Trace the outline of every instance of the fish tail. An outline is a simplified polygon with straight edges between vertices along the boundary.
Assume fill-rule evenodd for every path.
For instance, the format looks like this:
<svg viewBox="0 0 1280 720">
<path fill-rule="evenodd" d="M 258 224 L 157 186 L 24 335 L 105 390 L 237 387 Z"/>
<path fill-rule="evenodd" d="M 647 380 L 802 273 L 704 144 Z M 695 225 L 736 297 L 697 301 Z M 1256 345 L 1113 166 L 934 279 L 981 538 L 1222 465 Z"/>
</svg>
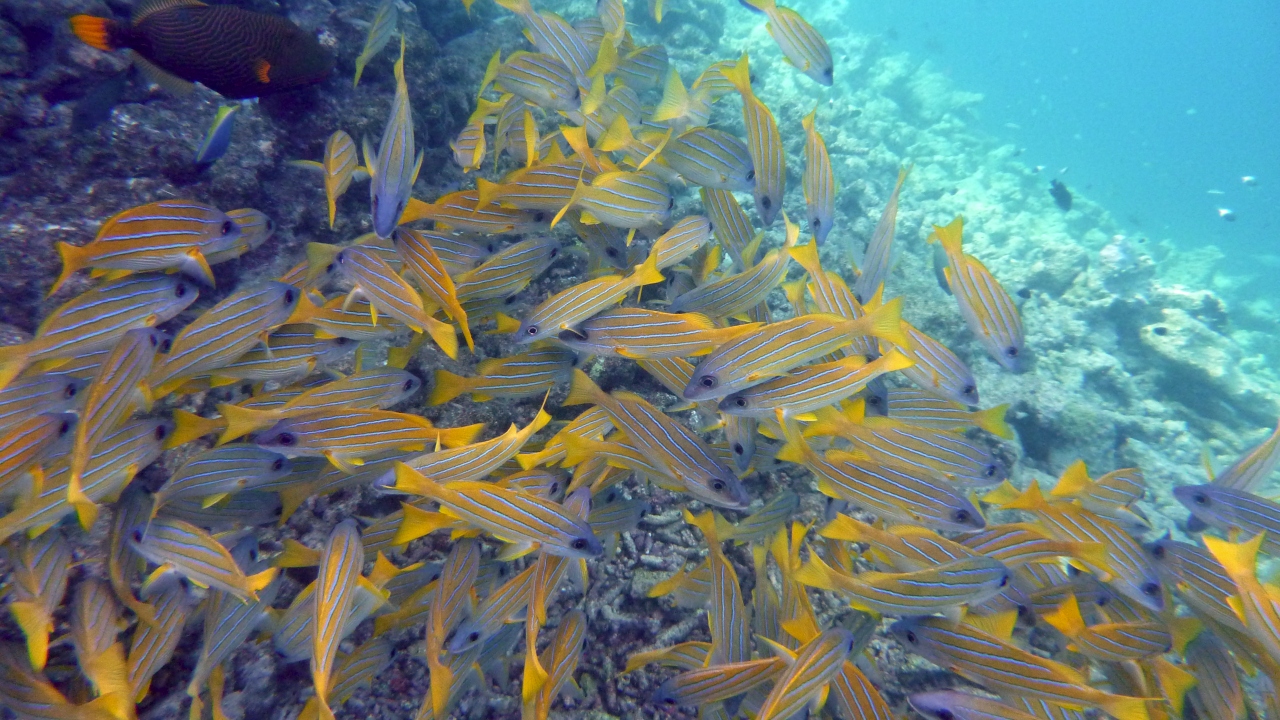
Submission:
<svg viewBox="0 0 1280 720">
<path fill-rule="evenodd" d="M 658 256 L 658 252 L 652 251 L 641 265 L 636 266 L 635 280 L 637 285 L 646 285 L 660 283 L 665 279 L 661 272 L 657 266 Z"/>
<path fill-rule="evenodd" d="M 423 510 L 409 503 L 403 503 L 404 516 L 393 540 L 393 544 L 398 546 L 442 529 L 456 527 L 456 520 L 442 513 Z M 421 495 L 426 493 L 418 492 L 419 484 L 416 479 L 406 474 L 404 479 L 408 484 L 402 488 L 399 484 L 401 480 L 398 473 L 396 489 Z"/>
<path fill-rule="evenodd" d="M 600 397 L 605 393 L 582 370 L 574 368 L 568 396 L 562 405 L 598 404 Z"/>
<path fill-rule="evenodd" d="M 683 568 L 664 580 L 660 581 L 651 587 L 647 594 L 648 597 L 653 598 L 661 597 L 672 593 L 679 589 L 683 584 L 688 574 Z"/>
<path fill-rule="evenodd" d="M 687 114 L 689 107 L 689 98 L 688 93 L 676 69 L 672 67 L 669 71 L 664 85 L 663 94 L 651 117 L 651 121 L 658 123 L 683 117 Z"/>
<path fill-rule="evenodd" d="M 727 78 L 744 97 L 752 95 L 750 79 L 749 62 L 748 56 L 745 52 L 736 64 L 730 68 L 725 68 L 721 70 L 722 74 Z"/>
<path fill-rule="evenodd" d="M 203 436 L 216 433 L 224 428 L 225 420 L 205 418 L 181 409 L 175 409 L 174 414 L 175 428 L 167 440 L 165 445 L 166 449 L 171 449 L 195 440 Z"/>
<path fill-rule="evenodd" d="M 931 242 L 938 241 L 949 256 L 962 253 L 963 218 L 958 215 L 953 221 L 945 226 L 934 226 L 934 232 L 928 236 L 927 241 Z"/>
<path fill-rule="evenodd" d="M 1037 481 L 1032 480 L 1026 490 L 1020 493 L 1007 481 L 993 493 L 1000 491 L 999 499 L 1005 500 L 1000 504 L 1001 509 L 1035 510 L 1044 507 L 1046 503 Z M 994 495 L 988 495 L 986 499 L 989 503 Z M 1004 495 L 1014 495 L 1005 499 Z"/>
<path fill-rule="evenodd" d="M 553 229 L 563 217 L 568 210 L 569 210 L 586 194 L 588 187 L 582 180 L 580 175 L 574 190 L 569 199 L 552 220 L 550 227 Z M 583 166 L 584 170 L 586 166 L 585 161 Z"/>
<path fill-rule="evenodd" d="M 442 404 L 450 401 L 462 394 L 470 391 L 470 379 L 441 369 L 436 370 L 434 386 L 426 404 L 433 406 Z"/>
<path fill-rule="evenodd" d="M 247 577 L 246 587 L 254 594 L 268 586 L 274 579 L 279 571 L 279 568 L 273 567 L 253 575 Z"/>
<path fill-rule="evenodd" d="M 782 412 L 778 410 L 779 422 L 782 428 L 785 444 L 777 451 L 776 456 L 778 460 L 796 463 L 801 463 L 805 459 L 811 456 L 814 452 L 802 435 L 798 424 L 794 419 L 787 417 L 782 417 Z"/>
<path fill-rule="evenodd" d="M 529 0 L 494 0 L 500 6 L 518 15 L 525 15 L 530 14 L 534 11 Z"/>
<path fill-rule="evenodd" d="M 915 361 L 904 354 L 896 348 L 892 348 L 877 361 L 881 372 L 890 372 L 902 370 L 911 367 L 915 365 Z M 1004 409 L 1007 409 L 1007 405 L 1002 407 L 999 422 L 1003 424 L 1003 415 Z"/>
<path fill-rule="evenodd" d="M 218 405 L 218 409 L 225 421 L 226 426 L 216 444 L 221 445 L 248 434 L 270 426 L 276 418 L 276 414 L 272 412 L 241 407 L 233 404 L 222 403 Z M 196 418 L 204 423 L 216 423 L 216 421 Z"/>
<path fill-rule="evenodd" d="M 898 297 L 892 300 L 862 318 L 870 327 L 869 334 L 900 347 L 910 347 L 910 342 L 902 328 L 901 317 L 902 298 Z"/>
<path fill-rule="evenodd" d="M 84 717 L 91 718 L 106 715 L 122 720 L 134 717 L 135 704 L 128 696 L 128 692 L 117 692 L 107 693 L 77 708 L 85 710 Z"/>
<path fill-rule="evenodd" d="M 1006 403 L 976 413 L 974 417 L 974 425 L 1002 439 L 1015 440 L 1015 433 L 1004 419 L 1010 406 Z"/>
<path fill-rule="evenodd" d="M 64 242 L 58 242 L 58 249 L 62 263 L 62 270 L 46 297 L 52 297 L 70 277 L 80 270 L 87 266 L 88 254 L 85 247 L 77 246 Z"/>
<path fill-rule="evenodd" d="M 792 247 L 788 249 L 789 255 L 811 275 L 819 277 L 822 270 L 818 253 L 816 241 L 811 240 L 809 243 Z"/>
<path fill-rule="evenodd" d="M 1085 463 L 1078 459 L 1067 467 L 1054 487 L 1050 492 L 1051 496 L 1060 497 L 1081 495 L 1094 483 L 1088 475 Z"/>
<path fill-rule="evenodd" d="M 565 455 L 561 462 L 561 467 L 572 467 L 580 464 L 600 454 L 605 443 L 573 433 L 567 433 L 564 440 Z"/>
<path fill-rule="evenodd" d="M 426 316 L 426 332 L 446 355 L 452 360 L 457 360 L 458 343 L 456 331 L 452 325 L 440 321 L 430 316 Z"/>
<path fill-rule="evenodd" d="M 1208 549 L 1223 567 L 1229 576 L 1234 579 L 1238 578 L 1249 579 L 1256 578 L 1256 556 L 1265 537 L 1265 532 L 1261 532 L 1248 541 L 1240 543 L 1233 543 L 1206 535 L 1202 536 L 1203 541 Z"/>
<path fill-rule="evenodd" d="M 776 4 L 775 0 L 739 0 L 740 4 L 747 9 L 759 13 L 768 14 L 772 11 L 776 11 Z"/>
<path fill-rule="evenodd" d="M 1109 697 L 1100 704 L 1101 709 L 1109 715 L 1119 720 L 1150 720 L 1146 702 L 1143 698 L 1115 695 Z"/>
<path fill-rule="evenodd" d="M 473 213 L 478 212 L 494 202 L 501 192 L 501 185 L 483 178 L 476 178 L 477 201 Z"/>
<path fill-rule="evenodd" d="M 705 512 L 700 515 L 693 515 L 686 507 L 683 511 L 684 518 L 687 523 L 696 527 L 702 532 L 708 544 L 714 552 L 719 549 L 719 536 L 717 528 L 716 517 L 712 511 Z"/>
<path fill-rule="evenodd" d="M 79 474 L 74 472 L 68 478 L 68 503 L 75 508 L 82 527 L 86 530 L 90 529 L 96 521 L 98 516 L 98 508 L 95 502 L 84 493 L 81 486 Z"/>
<path fill-rule="evenodd" d="M 804 585 L 830 591 L 837 590 L 836 572 L 815 553 L 810 553 L 809 561 L 791 573 L 791 579 Z"/>
<path fill-rule="evenodd" d="M 34 602 L 22 601 L 10 602 L 10 611 L 27 640 L 28 658 L 33 669 L 39 672 L 43 670 L 47 662 L 49 645 L 49 635 L 54 629 L 52 619 L 44 609 Z"/>
<path fill-rule="evenodd" d="M 1068 594 L 1067 599 L 1052 611 L 1045 613 L 1040 617 L 1069 638 L 1073 638 L 1085 630 L 1086 624 L 1081 614 L 1078 603 L 1074 594 Z"/>
<path fill-rule="evenodd" d="M 123 47 L 119 38 L 121 26 L 112 19 L 80 14 L 70 18 L 70 23 L 73 33 L 84 43 L 102 51 L 110 51 Z"/>
<path fill-rule="evenodd" d="M 816 119 L 816 107 L 811 112 L 802 119 L 802 128 L 807 133 L 814 131 Z M 747 0 L 739 0 L 744 2 Z"/>
<path fill-rule="evenodd" d="M 445 448 L 456 448 L 471 444 L 475 439 L 485 428 L 485 423 L 477 423 L 471 425 L 453 428 L 444 428 L 439 430 L 438 439 Z"/>
<path fill-rule="evenodd" d="M 0 347 L 0 390 L 2 390 L 27 367 L 30 361 L 30 344 Z"/>
</svg>

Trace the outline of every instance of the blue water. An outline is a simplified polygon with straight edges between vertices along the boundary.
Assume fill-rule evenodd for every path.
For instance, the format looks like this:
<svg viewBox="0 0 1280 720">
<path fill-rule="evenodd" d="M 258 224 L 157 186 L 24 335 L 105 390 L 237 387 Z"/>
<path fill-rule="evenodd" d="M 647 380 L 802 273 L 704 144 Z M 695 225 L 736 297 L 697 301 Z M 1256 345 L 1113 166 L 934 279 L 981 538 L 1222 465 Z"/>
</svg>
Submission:
<svg viewBox="0 0 1280 720">
<path fill-rule="evenodd" d="M 905 50 L 950 76 L 959 89 L 983 93 L 979 124 L 984 131 L 1024 147 L 1027 164 L 1045 166 L 1046 179 L 1059 176 L 1071 189 L 1105 205 L 1128 230 L 1157 240 L 1168 239 L 1187 249 L 1214 243 L 1228 255 L 1224 269 L 1242 271 L 1275 265 L 1270 271 L 1280 274 L 1280 38 L 1280 3 L 1270 0 L 1132 2 L 1105 0 L 1054 2 L 908 0 L 886 3 L 851 2 L 851 12 L 859 30 L 883 36 L 892 48 Z M 1236 222 L 1221 220 L 1218 208 L 1233 210 Z M 1258 178 L 1253 188 L 1241 182 L 1246 174 Z"/>
</svg>

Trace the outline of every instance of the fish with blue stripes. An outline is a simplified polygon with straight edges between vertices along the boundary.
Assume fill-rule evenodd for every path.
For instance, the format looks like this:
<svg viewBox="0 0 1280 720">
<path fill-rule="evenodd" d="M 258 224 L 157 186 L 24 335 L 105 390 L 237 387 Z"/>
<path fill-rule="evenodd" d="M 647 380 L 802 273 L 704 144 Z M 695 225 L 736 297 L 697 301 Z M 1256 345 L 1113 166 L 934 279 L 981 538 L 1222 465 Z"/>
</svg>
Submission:
<svg viewBox="0 0 1280 720">
<path fill-rule="evenodd" d="M 293 166 L 321 172 L 324 178 L 324 186 L 328 207 L 330 230 L 335 226 L 337 200 L 344 194 L 354 180 L 363 180 L 369 177 L 368 171 L 359 165 L 359 152 L 353 139 L 346 132 L 339 130 L 334 132 L 326 142 L 323 158 L 320 162 L 304 160 L 292 161 Z"/>
<path fill-rule="evenodd" d="M 366 138 L 363 150 L 366 169 L 370 176 L 370 196 L 374 230 L 379 238 L 389 238 L 406 210 L 411 192 L 422 164 L 423 154 L 415 148 L 412 112 L 405 75 L 404 62 L 405 43 L 402 35 L 400 57 L 394 66 L 396 92 L 382 138 L 376 153 Z"/>
<path fill-rule="evenodd" d="M 816 109 L 802 119 L 802 126 L 805 132 L 805 143 L 804 147 L 805 165 L 802 183 L 806 204 L 809 229 L 818 245 L 823 244 L 833 225 L 836 187 L 830 160 L 825 141 L 816 128 Z"/>
<path fill-rule="evenodd" d="M 122 275 L 149 270 L 176 270 L 213 286 L 213 276 L 205 255 L 232 247 L 240 240 L 240 227 L 223 212 L 213 207 L 190 200 L 165 200 L 135 207 L 118 213 L 103 224 L 92 242 L 81 247 L 59 241 L 58 247 L 63 269 L 48 295 L 53 295 L 79 270 L 89 268 L 101 273 Z"/>
<path fill-rule="evenodd" d="M 468 444 L 483 430 L 483 424 L 449 428 L 436 427 L 431 421 L 421 416 L 382 410 L 360 409 L 337 409 L 312 411 L 283 419 L 256 437 L 255 442 L 261 447 L 268 448 L 290 457 L 325 457 L 338 469 L 349 473 L 364 463 L 364 458 L 397 449 L 423 451 L 433 446 L 456 447 Z"/>
<path fill-rule="evenodd" d="M 671 140 L 662 151 L 661 158 L 665 161 L 688 182 L 699 186 L 724 190 L 750 192 L 754 186 L 755 172 L 747 144 L 737 137 L 722 130 L 708 127 L 699 127 L 687 131 Z"/>
<path fill-rule="evenodd" d="M 372 320 L 376 325 L 378 309 L 401 322 L 417 333 L 427 333 L 444 353 L 452 359 L 456 359 L 458 344 L 455 330 L 452 326 L 433 317 L 425 311 L 422 294 L 418 292 L 385 261 L 376 253 L 358 245 L 345 248 L 334 257 L 333 264 L 337 273 L 351 281 L 355 286 L 348 297 L 362 296 L 370 302 Z"/>
<path fill-rule="evenodd" d="M 359 531 L 353 518 L 338 524 L 330 535 L 321 553 L 315 593 L 312 640 L 311 671 L 321 719 L 332 720 L 333 714 L 328 702 L 331 677 L 339 644 L 342 638 L 342 631 L 355 596 L 356 585 L 360 582 L 363 563 L 363 551 Z"/>
<path fill-rule="evenodd" d="M 786 159 L 777 123 L 768 107 L 752 91 L 748 57 L 745 53 L 735 66 L 722 71 L 743 98 L 743 120 L 747 135 L 747 145 L 756 174 L 753 194 L 757 211 L 762 223 L 766 228 L 772 226 L 774 219 L 781 210 L 786 181 Z"/>
<path fill-rule="evenodd" d="M 370 60 L 377 56 L 389 43 L 392 37 L 396 33 L 398 22 L 398 13 L 396 0 L 383 0 L 376 9 L 373 18 L 369 24 L 369 30 L 362 48 L 355 60 L 355 72 L 353 82 L 353 87 L 358 87 L 364 70 Z"/>
<path fill-rule="evenodd" d="M 947 255 L 946 278 L 966 323 L 993 359 L 1011 372 L 1020 372 L 1024 367 L 1025 334 L 1019 310 L 1001 284 L 980 261 L 964 252 L 962 246 L 963 218 L 958 217 L 945 227 L 935 225 L 929 241 L 939 243 Z"/>
<path fill-rule="evenodd" d="M 546 345 L 533 347 L 523 353 L 504 358 L 491 358 L 476 365 L 477 375 L 472 377 L 460 376 L 442 369 L 437 369 L 432 390 L 427 401 L 428 405 L 439 405 L 450 401 L 462 394 L 470 394 L 473 401 L 482 402 L 495 397 L 518 398 L 540 395 L 566 379 L 577 364 L 577 358 L 574 353 L 563 348 Z"/>
<path fill-rule="evenodd" d="M 440 485 L 400 462 L 397 466 L 397 484 L 412 485 L 425 497 L 439 502 L 445 511 L 511 545 L 507 557 L 517 557 L 539 548 L 556 555 L 572 558 L 598 557 L 603 551 L 602 545 L 592 532 L 585 518 L 572 516 L 560 505 L 516 491 L 500 488 L 485 482 L 458 482 L 447 485 Z"/>
<path fill-rule="evenodd" d="M 829 46 L 821 34 L 799 13 L 791 8 L 777 5 L 775 0 L 739 0 L 745 7 L 764 14 L 768 17 L 767 30 L 783 52 L 786 62 L 822 85 L 831 86 L 834 80 L 834 64 Z"/>
<path fill-rule="evenodd" d="M 892 267 L 892 245 L 895 234 L 900 193 L 911 167 L 907 166 L 899 170 L 897 181 L 882 212 L 880 219 L 872 235 L 862 256 L 860 272 L 854 285 L 855 296 L 862 302 L 870 300 L 884 284 Z"/>
<path fill-rule="evenodd" d="M 151 390 L 145 383 L 160 344 L 160 334 L 158 330 L 147 328 L 131 330 L 122 337 L 104 361 L 87 394 L 76 428 L 70 463 L 68 486 L 68 501 L 76 507 L 83 527 L 91 527 L 96 519 L 97 507 L 82 491 L 83 474 L 95 447 L 110 432 L 137 409 L 151 407 Z"/>
</svg>

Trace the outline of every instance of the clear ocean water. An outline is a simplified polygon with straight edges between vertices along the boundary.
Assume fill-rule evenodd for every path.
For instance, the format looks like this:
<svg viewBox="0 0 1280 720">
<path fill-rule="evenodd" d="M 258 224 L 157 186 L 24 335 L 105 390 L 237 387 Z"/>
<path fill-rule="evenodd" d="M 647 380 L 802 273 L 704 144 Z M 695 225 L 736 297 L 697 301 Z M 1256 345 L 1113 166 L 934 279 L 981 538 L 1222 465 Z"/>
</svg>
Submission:
<svg viewBox="0 0 1280 720">
<path fill-rule="evenodd" d="M 950 76 L 959 88 L 986 96 L 978 108 L 981 130 L 1024 147 L 1027 164 L 1044 166 L 1046 191 L 1051 178 L 1060 178 L 1076 193 L 1104 204 L 1131 233 L 1189 248 L 1215 244 L 1225 253 L 1223 272 L 1263 276 L 1241 291 L 1280 295 L 1280 281 L 1265 282 L 1267 273 L 1280 278 L 1280 40 L 1280 4 L 1272 0 L 1129 2 L 1110 0 L 999 2 L 992 0 L 905 0 L 889 3 L 851 3 L 850 13 L 857 29 L 877 35 Z M 1235 222 L 1222 220 L 1219 208 L 1233 211 Z M 1247 175 L 1257 179 L 1252 187 L 1241 180 Z"/>
</svg>

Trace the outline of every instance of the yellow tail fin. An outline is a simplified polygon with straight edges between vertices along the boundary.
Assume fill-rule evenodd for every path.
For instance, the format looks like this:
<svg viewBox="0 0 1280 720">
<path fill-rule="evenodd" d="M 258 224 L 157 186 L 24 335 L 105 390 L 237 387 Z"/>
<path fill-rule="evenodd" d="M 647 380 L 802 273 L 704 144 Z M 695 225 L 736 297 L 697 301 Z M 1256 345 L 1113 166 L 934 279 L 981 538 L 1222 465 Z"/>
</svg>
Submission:
<svg viewBox="0 0 1280 720">
<path fill-rule="evenodd" d="M 1006 403 L 975 413 L 973 421 L 977 427 L 1003 439 L 1014 440 L 1016 436 L 1013 430 L 1004 419 L 1010 406 Z"/>
<path fill-rule="evenodd" d="M 471 384 L 471 379 L 440 369 L 436 369 L 434 386 L 426 404 L 432 406 L 439 405 L 450 401 L 464 393 L 469 392 Z"/>
<path fill-rule="evenodd" d="M 217 406 L 227 426 L 217 441 L 219 446 L 243 436 L 270 427 L 281 417 L 276 412 L 246 408 L 236 405 L 223 403 Z M 211 424 L 217 421 L 198 419 Z"/>
<path fill-rule="evenodd" d="M 869 334 L 900 347 L 910 347 L 910 342 L 901 326 L 901 314 L 902 298 L 898 297 L 886 303 L 860 320 L 865 321 L 870 327 Z"/>
</svg>

